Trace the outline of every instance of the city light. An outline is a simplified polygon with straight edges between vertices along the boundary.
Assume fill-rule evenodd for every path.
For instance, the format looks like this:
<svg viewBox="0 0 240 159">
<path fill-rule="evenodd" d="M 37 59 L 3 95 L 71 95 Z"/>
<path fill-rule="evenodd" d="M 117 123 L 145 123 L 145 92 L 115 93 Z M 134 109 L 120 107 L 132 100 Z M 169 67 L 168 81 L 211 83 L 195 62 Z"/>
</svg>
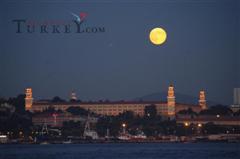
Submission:
<svg viewBox="0 0 240 159">
<path fill-rule="evenodd" d="M 199 122 L 198 127 L 202 127 L 202 124 L 200 123 Z"/>
<path fill-rule="evenodd" d="M 0 135 L 0 138 L 6 138 L 8 136 L 4 135 Z"/>
</svg>

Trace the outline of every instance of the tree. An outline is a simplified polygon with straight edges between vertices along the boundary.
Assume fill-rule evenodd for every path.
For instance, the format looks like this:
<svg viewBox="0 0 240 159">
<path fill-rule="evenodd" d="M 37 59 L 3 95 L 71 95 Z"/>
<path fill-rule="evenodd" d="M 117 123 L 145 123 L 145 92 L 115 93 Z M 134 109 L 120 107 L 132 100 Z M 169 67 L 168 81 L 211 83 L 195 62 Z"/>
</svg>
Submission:
<svg viewBox="0 0 240 159">
<path fill-rule="evenodd" d="M 101 136 L 105 136 L 107 134 L 107 130 L 109 130 L 110 135 L 113 136 L 117 136 L 119 131 L 120 131 L 120 127 L 121 121 L 117 120 L 117 117 L 103 116 L 105 117 L 100 117 L 98 120 L 97 124 L 96 125 L 96 129 L 99 135 Z"/>
<path fill-rule="evenodd" d="M 57 96 L 55 96 L 52 100 L 53 103 L 57 103 L 64 102 L 66 101 Z"/>
<path fill-rule="evenodd" d="M 7 102 L 7 100 L 1 97 L 0 98 L 0 104 L 3 104 Z"/>
<path fill-rule="evenodd" d="M 195 112 L 190 108 L 182 110 L 181 110 L 176 114 L 182 115 L 191 116 L 191 118 L 194 118 L 194 116 L 197 116 L 197 113 Z"/>
<path fill-rule="evenodd" d="M 31 115 L 30 115 L 26 113 L 25 115 L 18 113 L 14 112 L 12 115 L 5 118 L 0 118 L 0 132 L 6 133 L 9 132 L 13 132 L 13 136 L 16 137 L 18 137 L 20 131 L 24 133 L 27 137 L 28 134 L 29 136 L 31 132 L 32 122 Z"/>
<path fill-rule="evenodd" d="M 72 121 L 66 121 L 68 122 L 63 122 L 62 132 L 63 136 L 67 137 L 68 136 L 82 136 L 84 131 L 84 123 L 83 123 L 79 121 L 76 122 Z"/>
<path fill-rule="evenodd" d="M 72 106 L 73 107 L 69 107 L 66 111 L 74 115 L 82 115 L 87 116 L 89 113 L 89 111 L 80 107 L 76 107 Z"/>
<path fill-rule="evenodd" d="M 144 110 L 145 117 L 146 116 L 150 118 L 154 118 L 158 115 L 157 114 L 156 106 L 152 104 L 153 105 L 146 106 Z"/>
<path fill-rule="evenodd" d="M 217 106 L 213 106 L 208 109 L 204 110 L 203 110 L 199 113 L 202 115 L 233 115 L 233 113 L 231 109 L 229 107 L 221 105 L 215 105 Z"/>
<path fill-rule="evenodd" d="M 25 95 L 23 94 L 18 95 L 17 97 L 13 98 L 9 98 L 7 103 L 9 103 L 11 105 L 15 106 L 16 110 L 16 112 L 21 113 L 25 113 Z"/>
<path fill-rule="evenodd" d="M 229 129 L 225 126 L 220 125 L 216 125 L 212 123 L 208 123 L 204 125 L 203 128 L 202 127 L 204 133 L 207 134 L 214 134 L 227 133 L 225 132 Z"/>
<path fill-rule="evenodd" d="M 181 109 L 178 113 L 178 114 L 189 115 L 193 115 L 197 113 L 195 112 L 190 108 L 182 110 Z"/>
<path fill-rule="evenodd" d="M 124 112 L 120 114 L 119 113 L 119 118 L 126 120 L 130 120 L 134 119 L 134 115 L 133 111 L 126 111 Z"/>
</svg>

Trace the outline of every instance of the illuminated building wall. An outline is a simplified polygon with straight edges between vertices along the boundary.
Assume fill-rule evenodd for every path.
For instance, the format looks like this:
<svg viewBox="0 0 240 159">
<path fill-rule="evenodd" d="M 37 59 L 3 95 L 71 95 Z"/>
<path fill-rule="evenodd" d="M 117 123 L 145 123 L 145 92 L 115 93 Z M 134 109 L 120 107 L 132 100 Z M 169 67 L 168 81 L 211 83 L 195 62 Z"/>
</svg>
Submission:
<svg viewBox="0 0 240 159">
<path fill-rule="evenodd" d="M 200 112 L 202 108 L 198 105 L 175 103 L 174 89 L 173 86 L 170 86 L 168 91 L 167 102 L 157 101 L 128 101 L 106 102 L 65 102 L 55 103 L 48 101 L 35 101 L 33 102 L 32 94 L 32 90 L 31 89 L 27 89 L 26 93 L 26 97 L 25 101 L 26 101 L 25 109 L 30 111 L 33 112 L 40 112 L 45 110 L 51 107 L 55 108 L 57 110 L 62 110 L 64 111 L 70 107 L 80 107 L 93 112 L 97 114 L 106 115 L 117 115 L 126 111 L 132 111 L 137 115 L 143 116 L 145 107 L 151 105 L 155 105 L 157 110 L 157 114 L 162 115 L 160 116 L 174 118 L 176 113 L 182 110 L 191 108 L 192 110 L 196 112 Z"/>
<path fill-rule="evenodd" d="M 240 88 L 234 88 L 234 105 L 240 105 Z"/>
<path fill-rule="evenodd" d="M 168 116 L 175 116 L 175 101 L 174 88 L 171 84 L 168 89 L 167 104 L 168 114 L 167 112 Z"/>
<path fill-rule="evenodd" d="M 232 107 L 230 107 L 233 112 L 236 112 L 240 110 L 240 88 L 234 88 L 233 95 L 233 105 L 230 106 Z"/>
<path fill-rule="evenodd" d="M 25 96 L 26 94 L 25 99 L 25 110 L 30 110 L 31 112 L 33 102 L 32 91 L 32 89 L 31 88 L 27 88 L 25 91 Z"/>
<path fill-rule="evenodd" d="M 200 91 L 199 96 L 199 104 L 202 110 L 203 108 L 203 110 L 206 109 L 207 109 L 206 99 L 205 96 L 205 92 L 204 91 Z"/>
</svg>

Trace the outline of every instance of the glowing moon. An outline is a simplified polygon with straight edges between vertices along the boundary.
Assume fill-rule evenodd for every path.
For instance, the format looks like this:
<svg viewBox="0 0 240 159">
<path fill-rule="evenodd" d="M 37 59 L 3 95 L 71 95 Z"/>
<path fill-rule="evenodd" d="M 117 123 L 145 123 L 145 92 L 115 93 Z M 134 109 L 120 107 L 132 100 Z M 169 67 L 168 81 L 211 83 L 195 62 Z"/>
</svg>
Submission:
<svg viewBox="0 0 240 159">
<path fill-rule="evenodd" d="M 157 45 L 161 45 L 162 44 L 166 41 L 167 35 L 166 31 L 162 28 L 156 28 L 152 29 L 149 35 L 150 40 L 153 44 Z"/>
</svg>

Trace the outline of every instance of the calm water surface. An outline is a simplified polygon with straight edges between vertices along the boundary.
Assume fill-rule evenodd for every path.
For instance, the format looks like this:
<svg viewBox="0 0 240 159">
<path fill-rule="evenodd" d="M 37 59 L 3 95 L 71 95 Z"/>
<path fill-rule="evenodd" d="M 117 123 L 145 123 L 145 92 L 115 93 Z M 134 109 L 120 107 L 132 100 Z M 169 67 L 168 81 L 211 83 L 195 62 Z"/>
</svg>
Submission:
<svg viewBox="0 0 240 159">
<path fill-rule="evenodd" d="M 177 144 L 156 143 L 152 144 L 149 143 L 145 144 L 89 144 L 49 145 L 0 145 L 0 159 L 98 159 L 96 158 L 105 159 L 130 159 L 128 158 L 137 159 L 240 159 L 240 144 L 213 143 L 208 143 L 186 144 L 181 143 Z"/>
</svg>

